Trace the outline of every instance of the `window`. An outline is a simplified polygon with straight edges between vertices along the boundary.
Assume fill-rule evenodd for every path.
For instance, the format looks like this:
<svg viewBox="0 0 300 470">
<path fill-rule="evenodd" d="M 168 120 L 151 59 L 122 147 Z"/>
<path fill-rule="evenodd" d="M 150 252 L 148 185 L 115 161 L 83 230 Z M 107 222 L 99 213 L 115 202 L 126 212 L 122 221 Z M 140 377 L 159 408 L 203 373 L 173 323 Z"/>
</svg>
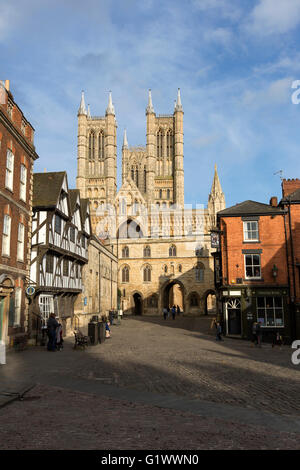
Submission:
<svg viewBox="0 0 300 470">
<path fill-rule="evenodd" d="M 86 240 L 84 236 L 82 236 L 81 243 L 83 248 L 87 247 L 86 246 Z"/>
<path fill-rule="evenodd" d="M 177 246 L 173 245 L 169 248 L 169 256 L 171 257 L 175 257 L 176 255 L 176 247 Z"/>
<path fill-rule="evenodd" d="M 14 326 L 18 326 L 21 325 L 21 311 L 22 293 L 22 288 L 18 287 L 15 292 L 15 309 L 14 322 Z"/>
<path fill-rule="evenodd" d="M 46 272 L 49 273 L 53 273 L 53 269 L 54 259 L 53 255 L 52 255 L 48 253 L 46 256 Z"/>
<path fill-rule="evenodd" d="M 24 240 L 25 228 L 23 224 L 21 223 L 19 223 L 18 228 L 18 234 L 17 253 L 17 258 L 19 261 L 23 261 L 24 259 Z"/>
<path fill-rule="evenodd" d="M 55 215 L 55 232 L 59 234 L 61 234 L 61 218 L 57 215 Z"/>
<path fill-rule="evenodd" d="M 64 259 L 63 262 L 63 276 L 68 276 L 69 274 L 69 261 L 66 259 Z"/>
<path fill-rule="evenodd" d="M 261 327 L 283 327 L 284 325 L 283 305 L 282 301 L 282 297 L 278 296 L 279 297 L 257 297 L 257 321 L 261 322 Z"/>
<path fill-rule="evenodd" d="M 159 130 L 157 134 L 157 158 L 162 158 L 162 145 L 163 135 L 161 130 Z"/>
<path fill-rule="evenodd" d="M 27 174 L 27 169 L 25 165 L 21 164 L 20 171 L 20 199 L 23 199 L 21 200 L 26 201 L 26 192 Z"/>
<path fill-rule="evenodd" d="M 245 256 L 245 269 L 246 279 L 250 279 L 252 278 L 256 279 L 261 278 L 261 268 L 260 255 L 256 254 L 248 254 L 246 255 Z"/>
<path fill-rule="evenodd" d="M 157 308 L 158 306 L 158 296 L 156 294 L 152 294 L 147 300 L 147 306 L 150 308 Z"/>
<path fill-rule="evenodd" d="M 92 131 L 89 136 L 89 160 L 94 160 L 95 141 L 95 136 L 93 131 Z"/>
<path fill-rule="evenodd" d="M 244 232 L 244 241 L 258 241 L 258 222 L 256 221 L 245 221 L 243 222 Z"/>
<path fill-rule="evenodd" d="M 104 139 L 104 133 L 101 131 L 98 137 L 98 156 L 99 160 L 103 160 L 104 158 L 104 150 L 105 146 Z"/>
<path fill-rule="evenodd" d="M 122 257 L 124 258 L 128 258 L 129 256 L 129 250 L 128 246 L 124 246 L 126 247 L 123 247 L 122 252 Z"/>
<path fill-rule="evenodd" d="M 196 293 L 192 293 L 190 296 L 190 306 L 193 307 L 199 306 L 199 302 L 198 297 Z"/>
<path fill-rule="evenodd" d="M 198 282 L 203 282 L 204 280 L 204 267 L 202 263 L 199 263 L 195 268 L 195 280 Z"/>
<path fill-rule="evenodd" d="M 50 315 L 50 313 L 54 313 L 54 300 L 53 296 L 44 295 L 40 295 L 39 298 L 39 306 L 41 314 L 42 320 L 43 325 L 46 325 Z"/>
<path fill-rule="evenodd" d="M 162 199 L 162 191 L 160 188 L 159 193 L 159 199 Z"/>
<path fill-rule="evenodd" d="M 123 284 L 125 282 L 129 282 L 129 269 L 126 265 L 122 270 L 122 280 Z"/>
<path fill-rule="evenodd" d="M 2 242 L 2 255 L 9 256 L 10 254 L 10 245 L 11 225 L 11 217 L 8 215 L 4 215 L 3 233 Z"/>
<path fill-rule="evenodd" d="M 151 282 L 151 270 L 150 266 L 147 266 L 144 268 L 143 275 L 144 282 Z"/>
<path fill-rule="evenodd" d="M 13 180 L 14 160 L 14 156 L 11 150 L 8 149 L 7 151 L 6 168 L 6 175 L 5 186 L 12 191 L 13 191 Z"/>
<path fill-rule="evenodd" d="M 151 250 L 149 246 L 146 246 L 144 249 L 144 257 L 148 258 L 151 257 Z"/>
<path fill-rule="evenodd" d="M 170 189 L 167 189 L 167 199 L 170 199 Z"/>
<path fill-rule="evenodd" d="M 74 227 L 70 227 L 70 241 L 74 243 L 75 243 L 75 229 Z"/>
<path fill-rule="evenodd" d="M 173 134 L 171 130 L 170 129 L 167 133 L 167 156 L 168 158 L 172 157 L 173 153 Z"/>
</svg>

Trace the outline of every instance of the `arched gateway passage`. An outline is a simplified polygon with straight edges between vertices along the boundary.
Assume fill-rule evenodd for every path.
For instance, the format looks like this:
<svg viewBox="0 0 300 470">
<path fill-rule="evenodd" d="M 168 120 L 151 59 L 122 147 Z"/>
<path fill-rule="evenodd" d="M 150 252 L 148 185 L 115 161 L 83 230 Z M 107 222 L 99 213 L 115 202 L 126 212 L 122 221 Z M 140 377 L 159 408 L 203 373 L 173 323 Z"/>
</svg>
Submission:
<svg viewBox="0 0 300 470">
<path fill-rule="evenodd" d="M 184 289 L 183 285 L 180 281 L 176 280 L 174 280 L 170 282 L 163 288 L 163 307 L 167 307 L 171 308 L 174 304 L 176 306 L 178 305 L 180 307 L 181 311 L 184 311 Z"/>
<path fill-rule="evenodd" d="M 139 293 L 135 293 L 133 296 L 134 302 L 134 314 L 137 315 L 142 315 L 142 298 L 140 294 Z"/>
</svg>

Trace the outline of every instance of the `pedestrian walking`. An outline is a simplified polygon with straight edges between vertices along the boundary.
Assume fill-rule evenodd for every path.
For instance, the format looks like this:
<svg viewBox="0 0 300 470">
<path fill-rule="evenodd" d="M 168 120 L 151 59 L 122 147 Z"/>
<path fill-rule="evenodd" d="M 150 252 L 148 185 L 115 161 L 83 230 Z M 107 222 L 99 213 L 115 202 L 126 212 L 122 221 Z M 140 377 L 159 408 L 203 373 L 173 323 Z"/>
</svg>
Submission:
<svg viewBox="0 0 300 470">
<path fill-rule="evenodd" d="M 220 322 L 217 322 L 216 327 L 216 340 L 219 341 L 223 341 L 222 337 L 221 336 L 222 332 L 222 328 Z"/>
<path fill-rule="evenodd" d="M 173 304 L 172 311 L 172 316 L 173 320 L 175 320 L 176 310 L 175 304 L 174 306 Z"/>
<path fill-rule="evenodd" d="M 168 313 L 167 309 L 165 306 L 163 309 L 163 314 L 164 320 L 166 320 Z"/>
<path fill-rule="evenodd" d="M 106 321 L 105 328 L 106 332 L 105 330 L 106 335 L 105 333 L 106 338 L 110 338 L 111 337 L 110 330 L 111 332 L 110 327 L 110 322 L 108 321 Z"/>
<path fill-rule="evenodd" d="M 257 344 L 257 331 L 256 333 L 257 322 L 253 322 L 252 327 L 252 341 L 254 346 L 258 345 Z"/>
<path fill-rule="evenodd" d="M 63 349 L 63 340 L 64 342 L 62 335 L 62 326 L 59 322 L 57 329 L 56 330 L 56 348 L 59 352 L 60 351 Z"/>
<path fill-rule="evenodd" d="M 47 326 L 48 342 L 47 347 L 48 351 L 56 351 L 56 330 L 59 324 L 56 319 L 54 313 L 51 313 L 47 322 Z"/>
<path fill-rule="evenodd" d="M 256 325 L 256 330 L 257 344 L 259 348 L 261 348 L 262 338 L 261 322 L 259 320 Z"/>
</svg>

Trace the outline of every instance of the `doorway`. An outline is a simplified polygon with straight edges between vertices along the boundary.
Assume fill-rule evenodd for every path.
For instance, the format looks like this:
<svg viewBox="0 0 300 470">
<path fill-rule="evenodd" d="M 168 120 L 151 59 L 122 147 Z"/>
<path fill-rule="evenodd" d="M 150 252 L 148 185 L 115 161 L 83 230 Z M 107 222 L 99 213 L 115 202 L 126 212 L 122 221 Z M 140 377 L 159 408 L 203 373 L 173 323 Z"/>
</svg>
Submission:
<svg viewBox="0 0 300 470">
<path fill-rule="evenodd" d="M 182 283 L 179 281 L 175 280 L 166 285 L 164 289 L 163 296 L 163 307 L 166 308 L 172 308 L 174 304 L 177 308 L 177 304 L 180 308 L 181 312 L 185 311 L 184 310 L 184 289 Z"/>
<path fill-rule="evenodd" d="M 242 331 L 241 324 L 241 304 L 240 299 L 234 298 L 236 299 L 231 299 L 226 301 L 225 307 L 226 327 L 226 331 L 227 335 L 236 335 L 240 336 Z"/>
<path fill-rule="evenodd" d="M 134 314 L 137 315 L 142 315 L 142 298 L 140 294 L 139 293 L 135 293 L 133 296 L 134 302 Z"/>
</svg>

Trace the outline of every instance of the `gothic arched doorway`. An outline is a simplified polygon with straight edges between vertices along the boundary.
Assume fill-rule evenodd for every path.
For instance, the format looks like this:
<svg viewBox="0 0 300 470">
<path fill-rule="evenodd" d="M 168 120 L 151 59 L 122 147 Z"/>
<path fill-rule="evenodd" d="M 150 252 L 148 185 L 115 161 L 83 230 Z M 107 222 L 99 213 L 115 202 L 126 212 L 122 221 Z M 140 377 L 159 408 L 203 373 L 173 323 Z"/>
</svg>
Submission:
<svg viewBox="0 0 300 470">
<path fill-rule="evenodd" d="M 179 306 L 181 311 L 184 311 L 184 289 L 183 285 L 180 281 L 176 280 L 174 280 L 170 282 L 163 288 L 163 297 L 162 295 L 163 301 L 163 308 L 167 307 L 172 308 L 173 305 L 177 306 L 178 305 Z"/>
<path fill-rule="evenodd" d="M 134 314 L 137 315 L 142 315 L 143 306 L 142 303 L 142 297 L 139 293 L 135 293 L 133 296 L 134 302 Z"/>
</svg>

